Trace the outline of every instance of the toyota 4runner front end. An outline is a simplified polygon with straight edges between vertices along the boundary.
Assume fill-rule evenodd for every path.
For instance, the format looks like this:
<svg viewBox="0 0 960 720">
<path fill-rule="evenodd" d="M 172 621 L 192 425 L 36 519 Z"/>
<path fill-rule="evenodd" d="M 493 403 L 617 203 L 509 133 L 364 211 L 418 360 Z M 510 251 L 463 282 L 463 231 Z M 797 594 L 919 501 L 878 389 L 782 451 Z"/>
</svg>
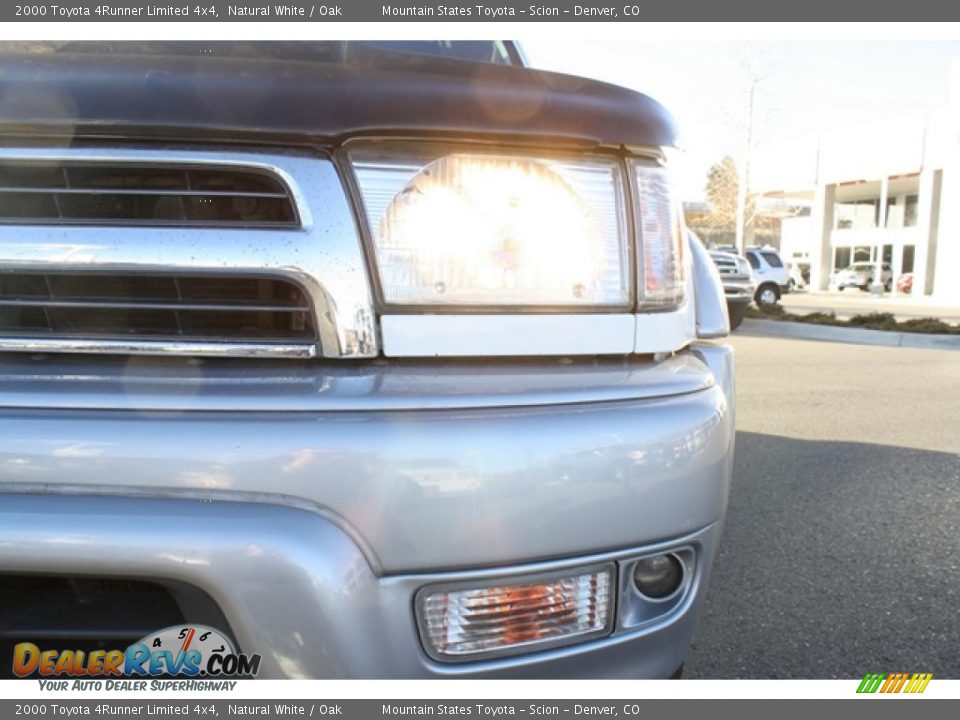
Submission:
<svg viewBox="0 0 960 720">
<path fill-rule="evenodd" d="M 0 599 L 6 609 L 0 651 L 17 642 L 92 648 L 126 644 L 177 622 L 215 626 L 242 651 L 262 654 L 259 677 L 667 677 L 681 667 L 705 591 L 727 503 L 734 439 L 734 383 L 723 289 L 708 253 L 687 239 L 665 155 L 676 139 L 672 120 L 654 100 L 618 87 L 522 68 L 396 53 L 362 45 L 159 44 L 51 45 L 47 52 L 4 56 L 0 88 L 0 489 Z"/>
</svg>

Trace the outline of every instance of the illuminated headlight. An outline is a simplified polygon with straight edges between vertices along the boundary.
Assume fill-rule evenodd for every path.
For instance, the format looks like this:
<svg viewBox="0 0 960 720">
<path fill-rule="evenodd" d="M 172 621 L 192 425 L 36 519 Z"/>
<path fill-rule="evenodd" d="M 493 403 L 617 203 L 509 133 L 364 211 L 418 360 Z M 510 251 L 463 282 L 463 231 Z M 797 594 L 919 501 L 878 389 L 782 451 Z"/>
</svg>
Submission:
<svg viewBox="0 0 960 720">
<path fill-rule="evenodd" d="M 428 654 L 435 659 L 455 662 L 534 651 L 602 636 L 611 633 L 613 621 L 612 603 L 613 565 L 539 578 L 533 577 L 522 582 L 454 587 L 446 586 L 428 587 L 418 593 L 416 604 L 422 638 Z"/>
<path fill-rule="evenodd" d="M 404 306 L 496 306 L 531 310 L 555 308 L 627 307 L 630 303 L 629 255 L 621 174 L 616 161 L 602 158 L 565 160 L 450 150 L 434 146 L 392 150 L 362 145 L 349 154 L 372 240 L 380 288 L 385 304 Z"/>
<path fill-rule="evenodd" d="M 642 308 L 653 309 L 677 306 L 684 300 L 686 277 L 681 207 L 673 188 L 669 171 L 664 167 L 636 162 L 630 164 L 636 177 L 637 193 L 636 212 L 639 244 L 642 249 L 639 260 L 639 301 Z"/>
</svg>

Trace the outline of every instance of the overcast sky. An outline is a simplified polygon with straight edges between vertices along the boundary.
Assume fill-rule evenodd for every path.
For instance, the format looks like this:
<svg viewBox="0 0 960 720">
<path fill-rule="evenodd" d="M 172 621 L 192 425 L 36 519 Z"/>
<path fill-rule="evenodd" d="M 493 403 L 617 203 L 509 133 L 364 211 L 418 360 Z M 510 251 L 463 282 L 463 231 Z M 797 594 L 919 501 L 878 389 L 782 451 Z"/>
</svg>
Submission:
<svg viewBox="0 0 960 720">
<path fill-rule="evenodd" d="M 521 44 L 534 67 L 595 78 L 639 90 L 663 102 L 678 119 L 687 156 L 682 184 L 686 200 L 702 199 L 707 168 L 726 154 L 741 155 L 750 75 L 759 77 L 755 119 L 759 146 L 773 145 L 870 120 L 923 115 L 946 107 L 951 60 L 960 57 L 960 42 L 820 41 L 787 41 L 748 43 L 729 41 L 703 42 L 553 42 L 520 40 Z"/>
</svg>

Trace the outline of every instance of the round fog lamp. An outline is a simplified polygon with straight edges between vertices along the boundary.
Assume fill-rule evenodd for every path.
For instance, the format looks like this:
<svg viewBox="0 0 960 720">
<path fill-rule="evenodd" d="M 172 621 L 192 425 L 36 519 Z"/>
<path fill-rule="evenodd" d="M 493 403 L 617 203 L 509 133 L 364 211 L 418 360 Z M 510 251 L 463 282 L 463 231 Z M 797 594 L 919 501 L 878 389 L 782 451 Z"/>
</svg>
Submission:
<svg viewBox="0 0 960 720">
<path fill-rule="evenodd" d="M 679 587 L 683 579 L 683 567 L 679 559 L 674 554 L 663 554 L 642 559 L 636 562 L 633 571 L 633 581 L 636 588 L 644 596 L 655 599 L 665 598 L 673 594 Z"/>
</svg>

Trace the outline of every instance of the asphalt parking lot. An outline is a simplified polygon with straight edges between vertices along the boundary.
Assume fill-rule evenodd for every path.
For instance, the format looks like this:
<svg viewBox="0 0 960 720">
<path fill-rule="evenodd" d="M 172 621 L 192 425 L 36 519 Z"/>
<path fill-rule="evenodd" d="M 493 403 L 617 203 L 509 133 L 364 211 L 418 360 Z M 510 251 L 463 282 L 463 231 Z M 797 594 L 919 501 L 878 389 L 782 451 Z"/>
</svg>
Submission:
<svg viewBox="0 0 960 720">
<path fill-rule="evenodd" d="M 932 672 L 937 677 L 960 678 L 960 352 L 893 348 L 738 335 L 733 338 L 738 362 L 738 431 L 734 477 L 725 530 L 700 625 L 685 667 L 685 678 L 854 678 L 869 672 Z"/>
</svg>

